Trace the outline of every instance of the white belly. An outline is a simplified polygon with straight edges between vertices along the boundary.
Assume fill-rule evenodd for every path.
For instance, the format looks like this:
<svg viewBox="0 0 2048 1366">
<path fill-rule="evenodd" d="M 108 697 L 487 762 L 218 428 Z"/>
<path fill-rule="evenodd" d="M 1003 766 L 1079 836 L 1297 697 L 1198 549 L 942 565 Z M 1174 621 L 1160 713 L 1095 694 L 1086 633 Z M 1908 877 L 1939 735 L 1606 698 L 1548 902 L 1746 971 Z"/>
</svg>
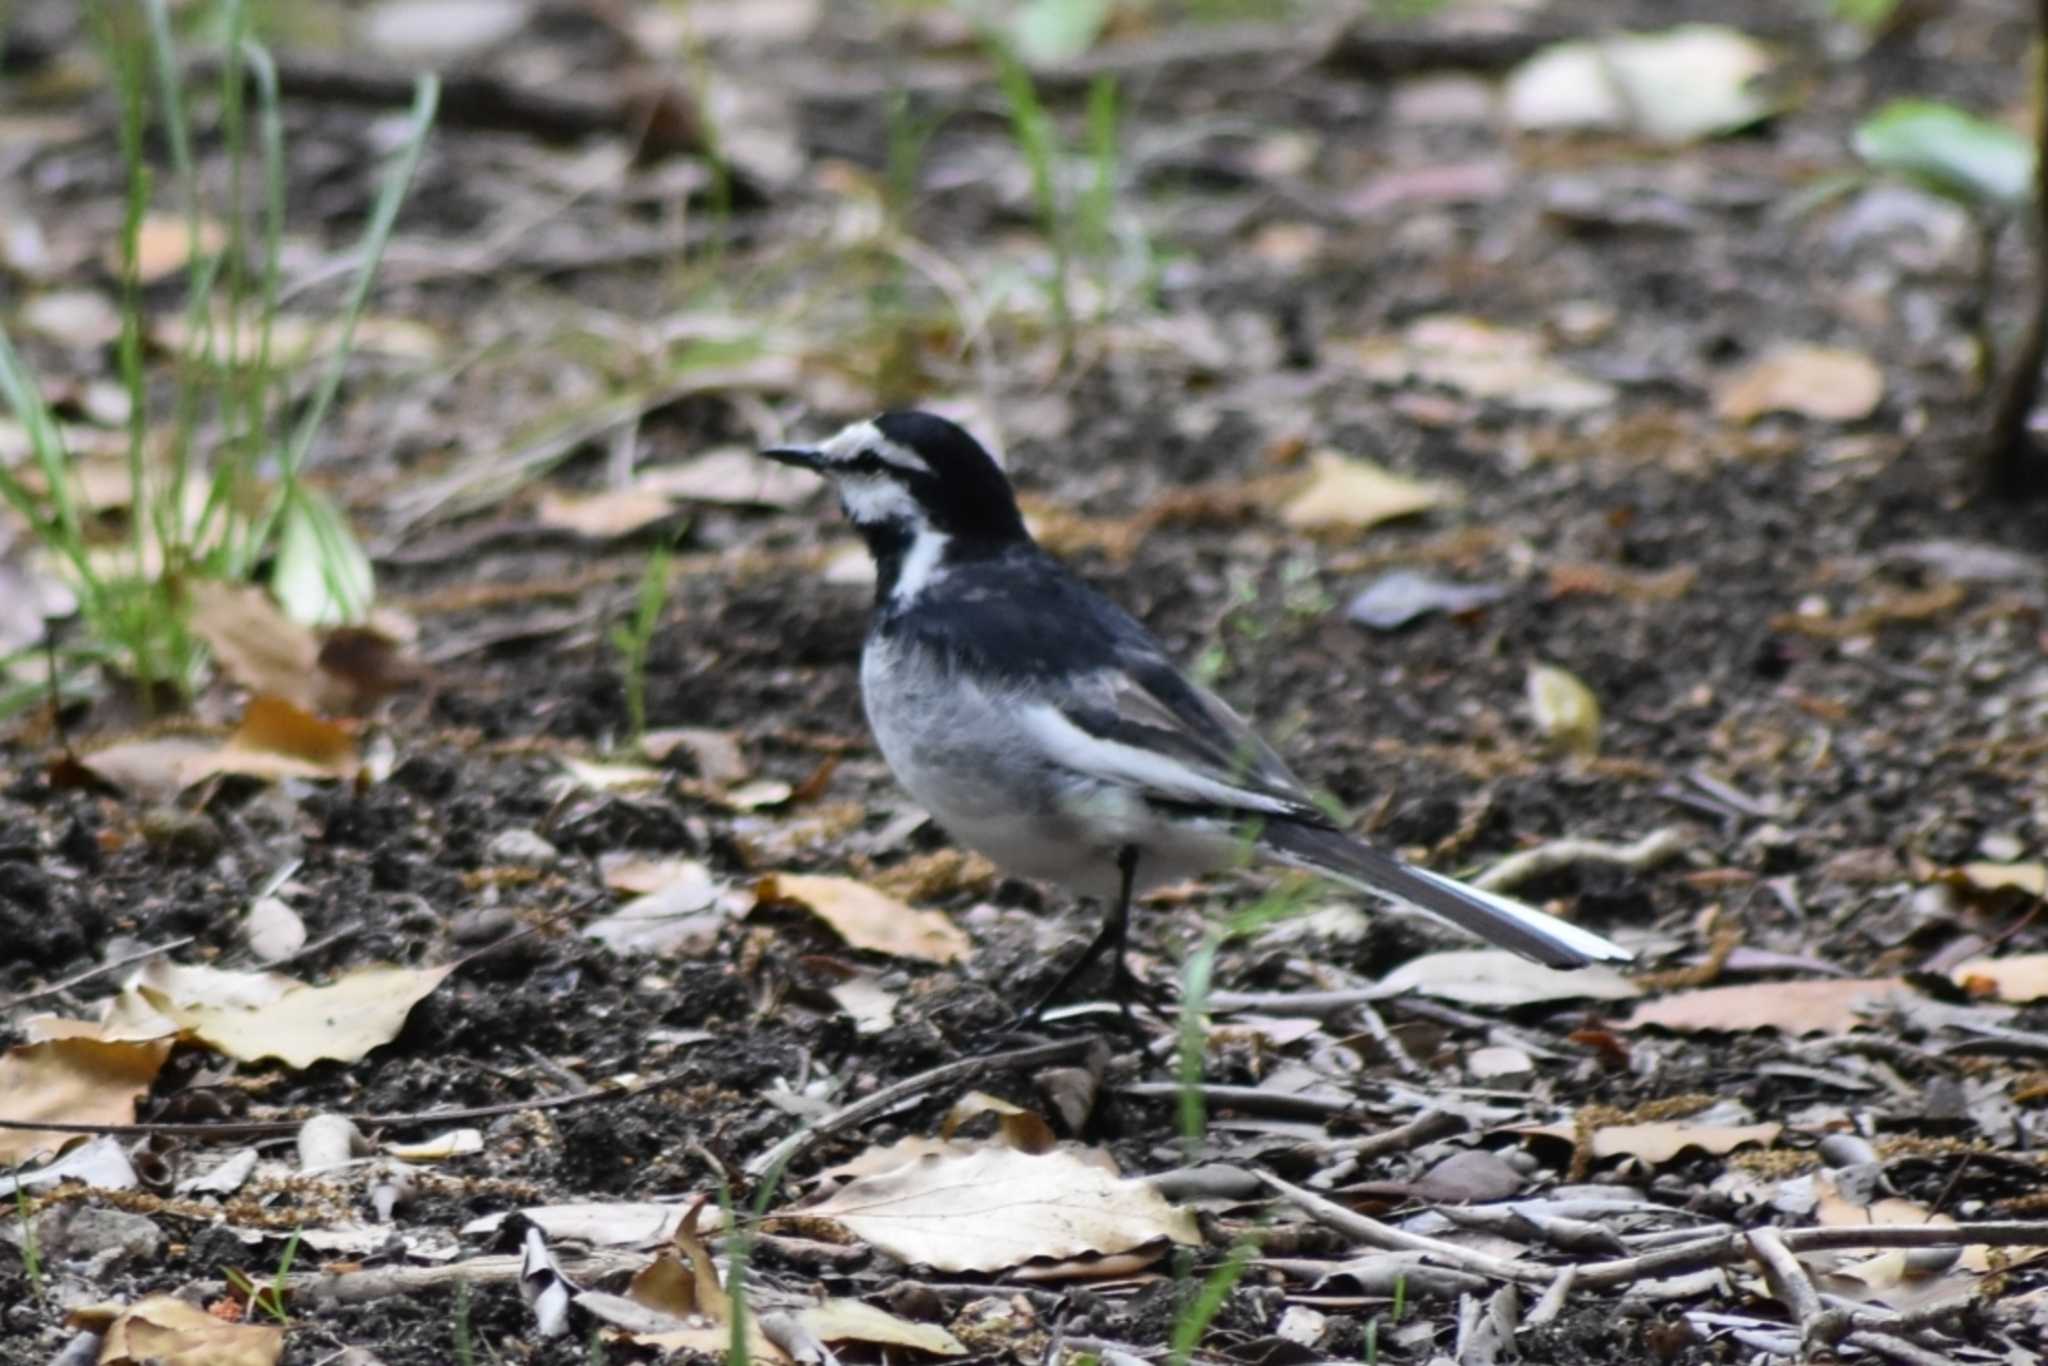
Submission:
<svg viewBox="0 0 2048 1366">
<path fill-rule="evenodd" d="M 1196 830 L 1166 823 L 1130 786 L 1099 781 L 1049 763 L 1015 723 L 1016 699 L 994 696 L 947 679 L 891 665 L 886 644 L 871 641 L 863 657 L 863 698 L 876 742 L 899 781 L 956 841 L 978 851 L 1014 875 L 1059 883 L 1089 896 L 1113 896 L 1119 888 L 1118 851 L 1127 845 L 1139 848 L 1136 883 L 1140 888 L 1183 878 L 1232 862 L 1243 841 L 1228 829 Z M 878 689 L 874 680 L 886 669 L 892 686 Z"/>
</svg>

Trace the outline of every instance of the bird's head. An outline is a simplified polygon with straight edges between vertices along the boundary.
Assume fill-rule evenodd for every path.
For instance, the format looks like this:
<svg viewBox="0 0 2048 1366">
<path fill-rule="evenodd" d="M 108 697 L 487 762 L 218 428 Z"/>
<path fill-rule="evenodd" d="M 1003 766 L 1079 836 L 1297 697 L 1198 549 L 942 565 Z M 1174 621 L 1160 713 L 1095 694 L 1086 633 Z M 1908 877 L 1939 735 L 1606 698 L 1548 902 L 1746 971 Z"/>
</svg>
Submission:
<svg viewBox="0 0 2048 1366">
<path fill-rule="evenodd" d="M 820 445 L 778 447 L 762 452 L 767 458 L 818 472 L 833 483 L 844 511 L 887 570 L 889 554 L 901 557 L 914 545 L 941 536 L 954 554 L 993 549 L 1028 539 L 1010 484 L 991 456 L 960 426 L 933 413 L 894 411 L 848 425 Z"/>
</svg>

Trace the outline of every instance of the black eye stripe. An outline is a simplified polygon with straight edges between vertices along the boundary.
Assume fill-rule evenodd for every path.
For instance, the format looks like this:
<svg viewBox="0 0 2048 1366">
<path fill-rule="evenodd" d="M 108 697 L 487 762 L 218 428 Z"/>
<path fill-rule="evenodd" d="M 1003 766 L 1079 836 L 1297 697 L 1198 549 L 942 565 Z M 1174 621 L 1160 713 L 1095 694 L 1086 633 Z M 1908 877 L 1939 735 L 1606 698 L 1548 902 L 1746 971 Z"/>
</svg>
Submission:
<svg viewBox="0 0 2048 1366">
<path fill-rule="evenodd" d="M 852 458 L 840 464 L 839 468 L 842 472 L 858 475 L 868 475 L 885 474 L 900 480 L 907 480 L 917 476 L 920 472 L 886 460 L 872 450 L 863 450 Z"/>
</svg>

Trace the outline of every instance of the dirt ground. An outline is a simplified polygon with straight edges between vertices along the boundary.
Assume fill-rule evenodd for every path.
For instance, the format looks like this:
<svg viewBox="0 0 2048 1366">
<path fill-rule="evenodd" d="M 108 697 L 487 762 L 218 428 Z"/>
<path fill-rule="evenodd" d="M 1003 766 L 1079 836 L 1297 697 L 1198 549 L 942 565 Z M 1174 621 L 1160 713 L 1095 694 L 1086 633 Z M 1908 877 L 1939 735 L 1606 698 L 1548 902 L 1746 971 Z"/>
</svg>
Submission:
<svg viewBox="0 0 2048 1366">
<path fill-rule="evenodd" d="M 135 1107 L 141 1122 L 281 1121 L 260 1152 L 288 1158 L 292 1123 L 316 1112 L 424 1118 L 372 1132 L 394 1142 L 454 1127 L 434 1115 L 660 1079 L 635 1093 L 480 1119 L 482 1151 L 423 1167 L 381 1247 L 299 1254 L 296 1268 L 429 1266 L 520 1250 L 519 1224 L 464 1235 L 471 1220 L 544 1204 L 694 1198 L 818 1115 L 949 1062 L 1025 1043 L 999 1031 L 1092 932 L 1092 907 L 948 858 L 867 741 L 855 673 L 867 596 L 830 503 L 714 492 L 621 533 L 576 531 L 550 510 L 719 449 L 816 435 L 889 402 L 937 403 L 999 445 L 1045 539 L 1147 622 L 1378 841 L 1454 873 L 1568 838 L 1627 843 L 1665 830 L 1667 860 L 1566 862 L 1515 889 L 1640 952 L 1641 998 L 1480 1000 L 1424 989 L 1333 1013 L 1281 997 L 1359 988 L 1461 939 L 1318 892 L 1319 913 L 1224 945 L 1214 989 L 1260 995 L 1248 1024 L 1218 1014 L 1202 1081 L 1213 1127 L 1183 1144 L 1171 1029 L 1085 1012 L 1046 1034 L 1101 1033 L 1092 1103 L 1063 1120 L 1031 1068 L 993 1068 L 806 1147 L 791 1186 L 866 1147 L 933 1132 L 965 1089 L 994 1091 L 1142 1176 L 1201 1162 L 1276 1174 L 1393 1225 L 1441 1208 L 1601 1186 L 1715 1228 L 1807 1227 L 1820 1219 L 1788 1194 L 1833 1134 L 1867 1144 L 1889 1223 L 2038 1214 L 2048 1012 L 1959 967 L 2048 952 L 2039 878 L 2048 840 L 2048 576 L 2040 511 L 1976 498 L 1975 241 L 1950 207 L 1895 185 L 1806 193 L 1850 169 L 1855 121 L 1898 94 L 2023 113 L 2032 33 L 2009 5 L 1912 6 L 1895 33 L 1854 51 L 1817 4 L 1483 6 L 1329 33 L 1302 18 L 1207 20 L 1133 5 L 1094 54 L 1126 53 L 1109 249 L 1071 268 L 1077 322 L 1067 355 L 1032 277 L 1048 260 L 1026 165 L 970 30 L 937 11 L 866 5 L 698 7 L 703 60 L 651 59 L 594 7 L 547 5 L 469 68 L 568 95 L 707 77 L 730 97 L 731 211 L 687 154 L 628 157 L 630 127 L 566 137 L 483 123 L 455 97 L 423 160 L 370 315 L 427 325 L 431 351 L 364 350 L 313 459 L 375 554 L 380 602 L 417 623 L 419 674 L 361 720 L 377 773 L 358 782 L 207 782 L 163 802 L 56 782 L 53 717 L 26 714 L 0 735 L 0 1041 L 19 1046 L 37 1012 L 89 1017 L 121 973 L 44 991 L 127 952 L 177 939 L 177 961 L 253 967 L 246 911 L 277 867 L 309 942 L 280 969 L 311 982 L 366 964 L 461 965 L 364 1059 L 294 1068 L 181 1047 Z M 1751 1259 L 1693 1278 L 1575 1290 L 1551 1317 L 1489 1346 L 1476 1319 L 1497 1288 L 1410 1298 L 1328 1276 L 1362 1245 L 1255 1187 L 1201 1203 L 1207 1247 L 1095 1280 L 941 1271 L 791 1237 L 757 1247 L 757 1283 L 873 1297 L 959 1333 L 992 1300 L 1019 1317 L 975 1356 L 1043 1360 L 1054 1333 L 1159 1356 L 1236 1233 L 1266 1223 L 1270 1241 L 1200 1338 L 1204 1361 L 1766 1361 L 1799 1313 Z M 1622 135 L 1524 135 L 1503 127 L 1497 81 L 1542 41 L 1693 19 L 1744 26 L 1778 44 L 1787 108 L 1747 133 L 1674 148 Z M 291 1228 L 366 1213 L 365 1180 L 275 1181 L 228 1216 L 157 1189 L 52 1202 L 141 1213 L 162 1239 L 134 1256 L 54 1239 L 41 1301 L 17 1245 L 0 1246 L 0 1363 L 50 1362 L 71 1336 L 56 1305 L 268 1277 Z M 949 914 L 972 948 L 950 965 L 852 948 L 801 907 L 771 901 L 663 954 L 621 954 L 579 931 L 623 901 L 599 860 L 622 853 L 701 861 L 731 903 L 771 871 L 857 876 Z M 52 7 L 27 4 L 8 47 L 9 117 L 63 113 L 75 132 L 5 156 L 5 206 L 59 242 L 119 222 L 121 177 L 105 94 L 36 80 L 83 46 Z M 1880 1339 L 1936 1361 L 2031 1361 L 2048 1331 L 2047 1263 L 2025 1245 L 1900 1281 L 1810 1265 L 1829 1307 L 1958 1305 Z M 332 308 L 400 109 L 290 93 L 290 224 L 302 304 Z M 459 1360 L 456 1300 L 446 1286 L 292 1303 L 287 1361 L 360 1347 L 391 1366 Z M 654 790 L 606 790 L 565 778 L 563 759 L 613 759 L 633 741 L 626 672 L 612 640 L 657 544 L 676 556 L 645 666 L 646 726 L 729 733 L 737 775 L 678 745 Z M 1571 407 L 1520 370 L 1496 390 L 1372 368 L 1405 329 L 1456 314 L 1523 331 L 1601 398 Z M 1886 1011 L 1802 1034 L 1769 1029 L 1773 1006 L 1674 1029 L 1629 1018 L 1700 988 L 1905 976 Z M 1883 392 L 1866 414 L 1733 413 L 1732 379 L 1785 343 L 1829 345 L 1876 364 Z M 1306 531 L 1278 510 L 1319 451 L 1366 459 L 1459 496 L 1387 524 Z M 1157 897 L 1137 921 L 1137 964 L 1158 983 L 1280 878 L 1251 869 Z M 546 1340 L 512 1282 L 479 1282 L 461 1312 L 479 1360 L 594 1360 L 589 1318 Z M 1346 619 L 1345 604 L 1394 568 L 1499 589 L 1487 605 L 1380 630 Z M 1534 664 L 1564 669 L 1599 700 L 1598 754 L 1569 754 L 1544 735 L 1526 685 Z M 1752 1143 L 1574 1152 L 1598 1128 L 1698 1117 L 1701 1126 L 1774 1126 Z M 1608 1255 L 1437 1222 L 1466 1247 L 1561 1265 Z M 1337 1165 L 1345 1143 L 1408 1123 L 1437 1104 L 1455 1131 Z M 110 348 L 23 343 L 47 379 L 104 378 Z M 151 1139 L 156 1171 L 201 1170 L 250 1137 Z M 1475 1151 L 1514 1177 L 1484 1199 L 1419 1178 Z M 1083 149 L 1084 58 L 1042 84 L 1067 139 Z M 888 192 L 891 135 L 909 120 L 933 124 L 907 196 Z M 855 977 L 894 1000 L 893 1019 L 864 1031 L 832 993 Z M 64 718 L 87 747 L 135 726 L 92 704 Z M 194 703 L 205 723 L 231 723 L 245 694 L 223 678 Z M 1322 1303 L 1320 1336 L 1279 1336 L 1289 1305 Z M 89 251 L 66 278 L 9 288 L 105 287 Z M 2026 278 L 2018 232 L 2005 234 L 2005 279 Z M 1886 1359 L 1856 1334 L 1818 1352 Z M 2017 320 L 2018 284 L 1997 291 L 1996 326 Z M 1672 1226 L 1636 1215 L 1618 1248 Z"/>
</svg>

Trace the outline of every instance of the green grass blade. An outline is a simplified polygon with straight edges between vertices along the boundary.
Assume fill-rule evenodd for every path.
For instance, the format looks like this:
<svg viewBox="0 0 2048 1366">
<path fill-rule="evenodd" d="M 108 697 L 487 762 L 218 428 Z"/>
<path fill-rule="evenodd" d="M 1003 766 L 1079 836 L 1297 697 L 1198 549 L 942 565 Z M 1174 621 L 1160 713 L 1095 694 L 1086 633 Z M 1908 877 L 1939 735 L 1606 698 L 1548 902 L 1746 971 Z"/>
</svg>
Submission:
<svg viewBox="0 0 2048 1366">
<path fill-rule="evenodd" d="M 339 342 L 305 412 L 283 454 L 282 476 L 288 486 L 296 480 L 306 455 L 332 403 L 352 351 L 355 328 L 364 310 L 399 210 L 421 158 L 439 100 L 440 86 L 438 78 L 429 72 L 418 77 L 410 118 L 410 129 L 395 164 L 384 179 L 364 235 L 357 275 L 345 305 Z"/>
</svg>

